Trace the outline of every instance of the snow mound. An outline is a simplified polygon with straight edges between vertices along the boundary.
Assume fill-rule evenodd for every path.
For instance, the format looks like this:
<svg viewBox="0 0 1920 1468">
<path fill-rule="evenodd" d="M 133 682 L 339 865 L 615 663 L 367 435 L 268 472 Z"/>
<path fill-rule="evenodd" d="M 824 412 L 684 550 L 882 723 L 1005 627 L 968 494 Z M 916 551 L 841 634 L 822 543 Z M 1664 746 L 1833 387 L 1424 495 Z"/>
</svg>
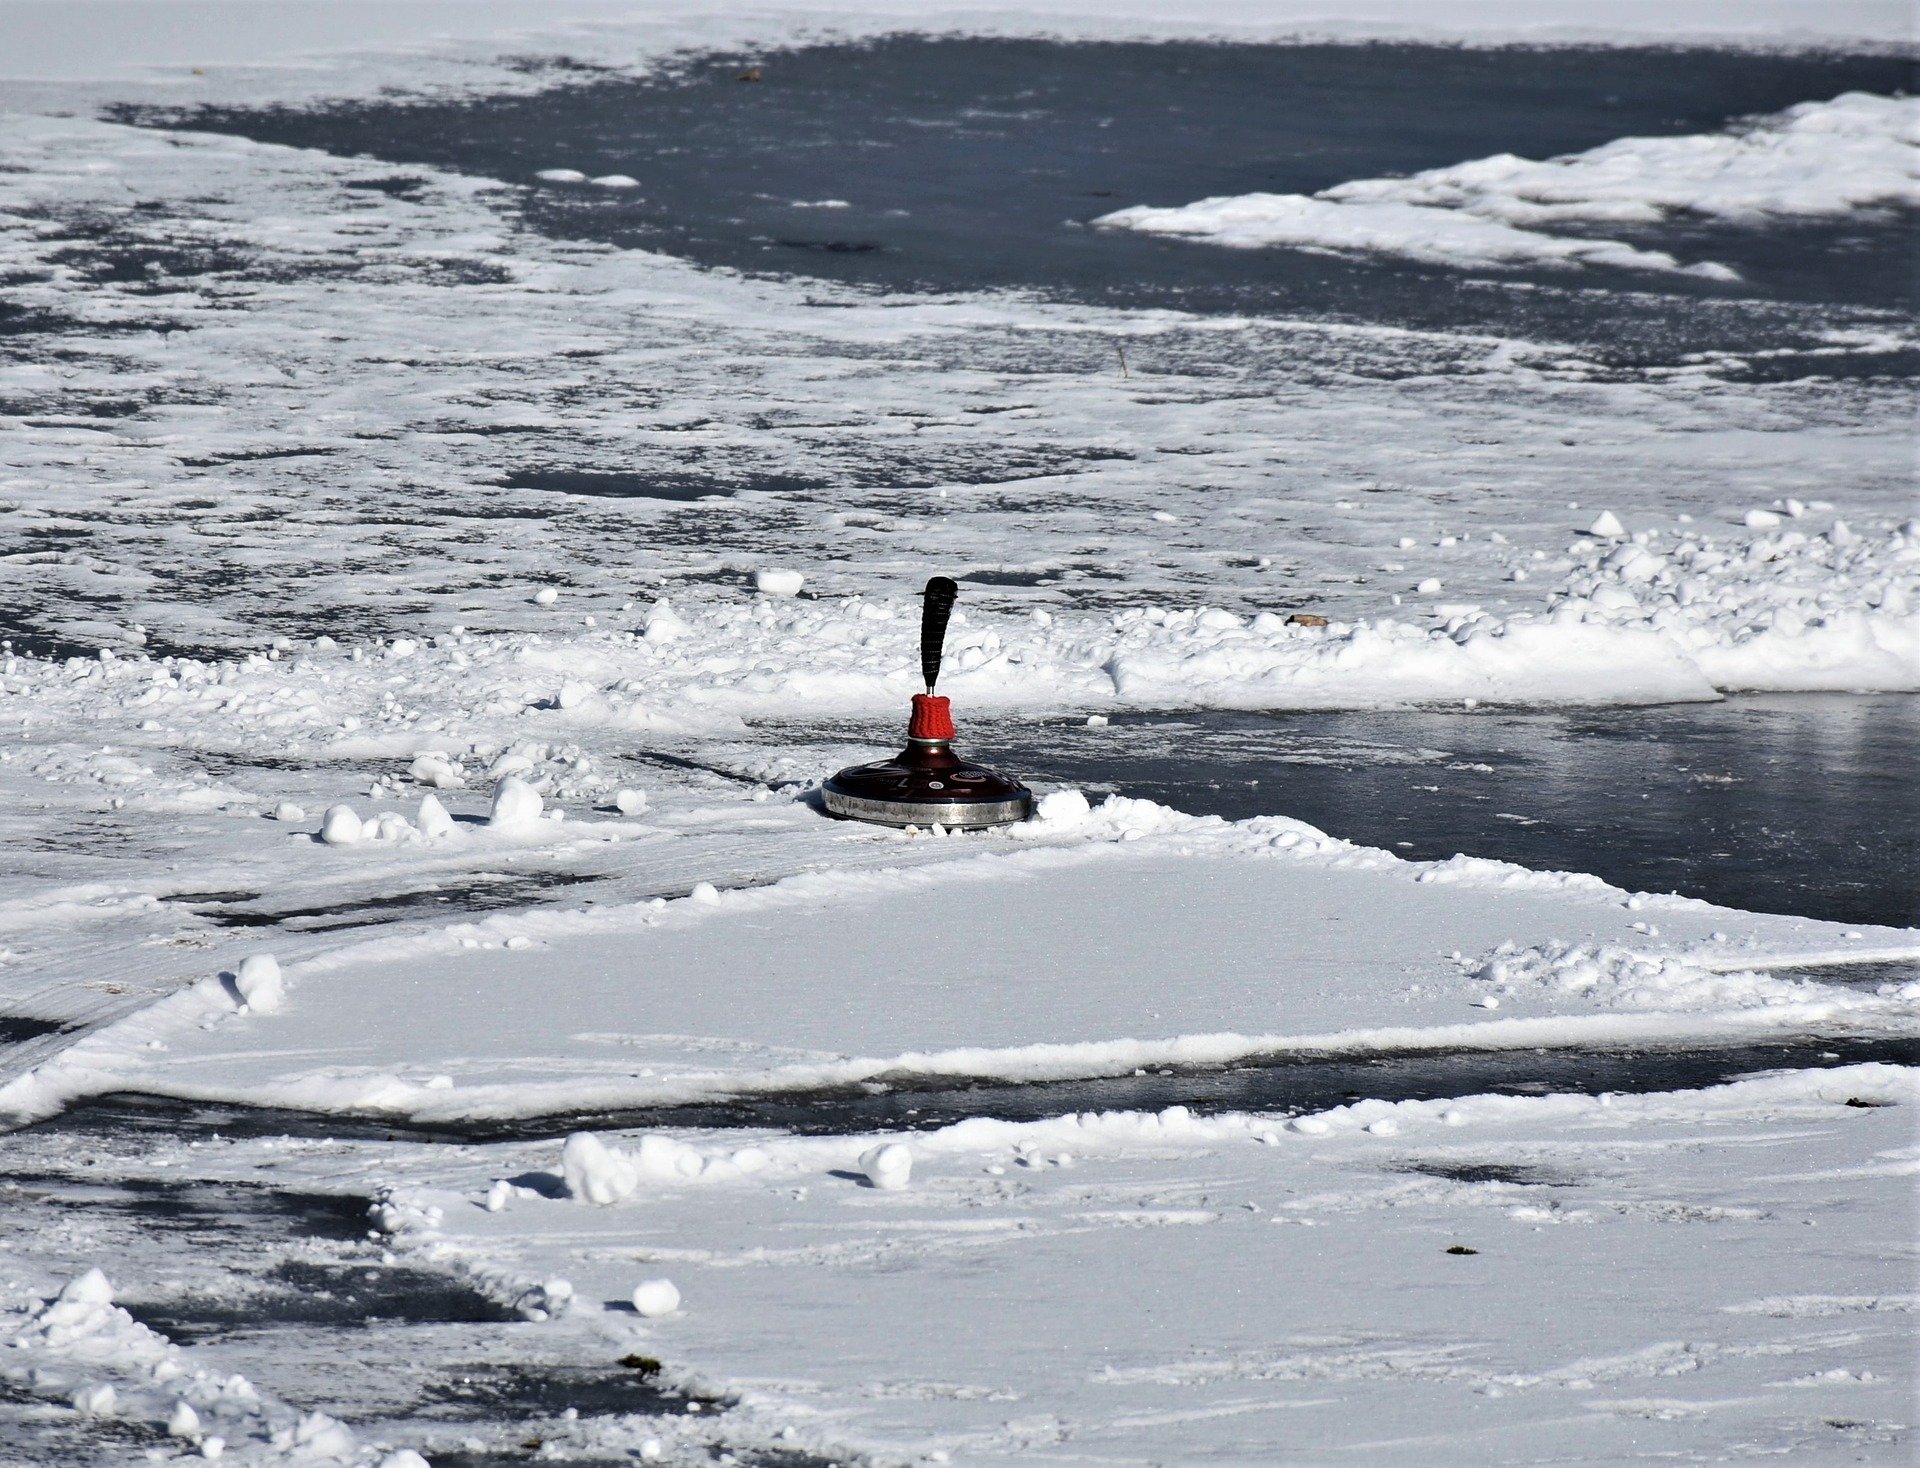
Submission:
<svg viewBox="0 0 1920 1468">
<path fill-rule="evenodd" d="M 251 954 L 240 962 L 234 983 L 242 1001 L 255 1013 L 270 1014 L 277 1012 L 284 1002 L 285 986 L 280 966 L 272 954 Z"/>
<path fill-rule="evenodd" d="M 1703 267 L 1685 267 L 1669 253 L 1639 249 L 1619 241 L 1547 235 L 1459 211 L 1386 199 L 1346 202 L 1329 197 L 1256 193 L 1238 196 L 1216 196 L 1171 209 L 1137 205 L 1096 219 L 1098 227 L 1187 237 L 1235 248 L 1303 247 L 1356 253 L 1375 252 L 1450 267 L 1580 266 L 1593 264 L 1652 271 L 1703 273 Z"/>
<path fill-rule="evenodd" d="M 310 1450 L 303 1461 L 351 1459 L 356 1447 L 350 1431 L 317 1412 L 300 1418 L 283 1405 L 264 1399 L 245 1377 L 196 1369 L 187 1353 L 113 1303 L 113 1285 L 96 1266 L 74 1277 L 11 1331 L 7 1350 L 0 1357 L 0 1385 L 69 1405 L 88 1415 L 110 1417 L 198 1445 L 202 1457 L 218 1457 L 229 1440 L 269 1441 L 274 1448 Z M 206 1431 L 219 1426 L 225 1437 Z"/>
<path fill-rule="evenodd" d="M 525 832 L 535 828 L 542 814 L 543 804 L 541 796 L 525 781 L 516 775 L 509 774 L 499 779 L 494 793 L 488 818 L 488 826 L 510 834 Z"/>
<path fill-rule="evenodd" d="M 1616 241 L 1545 233 L 1543 227 L 1587 223 L 1650 226 L 1681 215 L 1750 223 L 1782 218 L 1839 217 L 1869 209 L 1920 203 L 1914 165 L 1920 99 L 1852 92 L 1825 102 L 1809 102 L 1714 135 L 1623 138 L 1588 151 L 1541 161 L 1503 154 L 1396 178 L 1354 180 L 1309 196 L 1260 193 L 1208 198 L 1182 207 L 1122 209 L 1093 221 L 1101 227 L 1183 236 L 1239 248 L 1285 246 L 1377 252 L 1444 265 L 1494 267 L 1607 265 L 1732 279 L 1734 272 L 1714 263 L 1683 265 L 1671 255 Z"/>
<path fill-rule="evenodd" d="M 1615 946 L 1556 941 L 1521 949 L 1505 944 L 1476 968 L 1474 977 L 1509 996 L 1530 990 L 1593 1000 L 1611 1008 L 1657 1010 L 1727 1006 L 1776 1005 L 1802 1001 L 1819 993 L 1819 986 L 1777 979 L 1757 970 L 1716 971 L 1679 957 L 1639 953 Z"/>
</svg>

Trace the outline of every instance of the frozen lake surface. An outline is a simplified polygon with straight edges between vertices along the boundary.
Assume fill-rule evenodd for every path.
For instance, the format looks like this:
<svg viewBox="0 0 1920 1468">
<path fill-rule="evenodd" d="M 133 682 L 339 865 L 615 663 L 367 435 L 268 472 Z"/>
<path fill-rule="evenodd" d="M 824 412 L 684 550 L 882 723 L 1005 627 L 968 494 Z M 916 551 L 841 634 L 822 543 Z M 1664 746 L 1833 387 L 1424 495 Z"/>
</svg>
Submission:
<svg viewBox="0 0 1920 1468">
<path fill-rule="evenodd" d="M 892 292 L 1020 290 L 1091 305 L 1311 317 L 1383 326 L 1557 338 L 1617 367 L 1675 366 L 1686 353 L 1814 341 L 1850 313 L 1911 309 L 1913 220 L 1802 221 L 1761 231 L 1696 224 L 1629 232 L 1735 262 L 1749 279 L 1738 289 L 1691 281 L 1647 295 L 1644 276 L 1616 271 L 1575 288 L 1557 271 L 1522 272 L 1494 285 L 1435 268 L 1301 251 L 1239 252 L 1085 227 L 1118 207 L 1251 192 L 1310 193 L 1345 182 L 1515 151 L 1533 157 L 1581 151 L 1623 136 L 1708 133 L 1730 120 L 1852 90 L 1889 93 L 1907 85 L 1907 63 L 1893 56 L 1737 55 L 1706 49 L 1480 49 L 1394 45 L 1079 44 L 904 36 L 863 44 L 689 60 L 662 78 L 595 77 L 523 97 L 159 114 L 169 121 L 394 165 L 424 164 L 530 186 L 518 212 L 527 226 L 553 236 L 668 252 L 711 266 L 811 277 Z M 596 187 L 587 179 L 644 175 L 633 189 Z M 1883 373 L 1891 364 L 1876 354 L 1840 369 Z M 1813 363 L 1775 359 L 1768 372 L 1812 370 Z M 539 178 L 555 168 L 585 175 L 580 183 Z M 383 186 L 404 197 L 409 180 L 398 174 Z"/>
<path fill-rule="evenodd" d="M 566 41 L 458 43 L 404 63 L 435 83 L 383 94 L 395 58 L 21 90 L 0 117 L 0 1108 L 0 1460 L 38 1465 L 204 1460 L 309 1468 L 1336 1460 L 1417 1464 L 1783 1456 L 1897 1463 L 1910 1454 L 1920 823 L 1920 525 L 1913 521 L 1910 60 L 1890 47 L 1217 43 L 1118 20 L 919 37 L 872 24 L 687 50 L 695 21 L 600 16 Z M 1032 781 L 1042 817 L 1011 835 L 896 834 L 822 819 L 821 777 L 895 742 L 917 661 L 915 591 L 933 571 L 962 580 L 946 675 L 966 749 Z M 1653 185 L 1685 153 L 1714 183 L 1677 209 Z M 1248 219 L 1291 245 L 1206 231 Z"/>
</svg>

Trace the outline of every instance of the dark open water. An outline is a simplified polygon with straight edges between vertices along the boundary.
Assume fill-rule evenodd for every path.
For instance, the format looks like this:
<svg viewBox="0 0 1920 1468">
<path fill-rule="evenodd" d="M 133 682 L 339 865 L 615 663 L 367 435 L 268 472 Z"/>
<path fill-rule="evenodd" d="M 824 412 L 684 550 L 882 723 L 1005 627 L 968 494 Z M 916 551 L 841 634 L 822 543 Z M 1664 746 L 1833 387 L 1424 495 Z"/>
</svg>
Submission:
<svg viewBox="0 0 1920 1468">
<path fill-rule="evenodd" d="M 1625 709 L 1426 711 L 1284 714 L 1220 712 L 1117 716 L 1103 729 L 1079 721 L 980 727 L 981 748 L 1025 775 L 1154 799 L 1181 809 L 1236 819 L 1258 814 L 1289 814 L 1345 838 L 1417 859 L 1441 859 L 1462 851 L 1537 868 L 1591 872 L 1630 890 L 1675 891 L 1737 908 L 1801 914 L 1844 922 L 1920 925 L 1920 787 L 1913 770 L 1920 739 L 1920 697 L 1774 694 L 1715 703 Z"/>
<path fill-rule="evenodd" d="M 767 55 L 700 58 L 650 80 L 596 75 L 531 96 L 122 114 L 387 162 L 452 168 L 525 188 L 519 211 L 527 226 L 547 234 L 664 251 L 707 264 L 908 291 L 1026 290 L 1100 305 L 1316 316 L 1419 328 L 1468 328 L 1575 343 L 1595 359 L 1629 366 L 1668 362 L 1689 351 L 1810 345 L 1832 310 L 1904 317 L 1913 305 L 1913 217 L 1745 228 L 1676 224 L 1604 234 L 1739 268 L 1741 285 L 1600 269 L 1581 273 L 1472 272 L 1291 250 L 1245 251 L 1084 227 L 1086 221 L 1130 204 L 1176 205 L 1219 194 L 1315 191 L 1349 179 L 1404 173 L 1510 151 L 1534 158 L 1587 149 L 1623 136 L 1713 132 L 1733 119 L 1856 90 L 1889 93 L 1913 86 L 1913 66 L 1889 56 L 1769 55 L 1678 49 L 1462 49 L 1443 46 L 1132 44 L 900 37 L 865 45 L 821 45 Z M 636 190 L 543 182 L 536 174 L 554 168 L 636 177 Z M 1825 375 L 1906 369 L 1905 358 L 1882 352 L 1818 363 Z M 1773 375 L 1810 370 L 1789 357 L 1767 365 Z M 736 80 L 756 61 L 761 81 Z"/>
</svg>

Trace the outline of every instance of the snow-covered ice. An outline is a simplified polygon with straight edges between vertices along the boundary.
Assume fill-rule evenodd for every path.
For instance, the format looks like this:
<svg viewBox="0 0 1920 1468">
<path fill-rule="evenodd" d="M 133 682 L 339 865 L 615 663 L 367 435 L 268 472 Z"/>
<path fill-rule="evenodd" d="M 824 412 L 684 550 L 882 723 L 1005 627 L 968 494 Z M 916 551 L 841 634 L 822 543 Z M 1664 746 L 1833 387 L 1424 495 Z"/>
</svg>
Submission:
<svg viewBox="0 0 1920 1468">
<path fill-rule="evenodd" d="M 1376 1463 L 1530 1462 L 1555 1453 L 1624 1462 L 1646 1454 L 1710 1455 L 1731 1439 L 1814 1460 L 1839 1452 L 1891 1460 L 1910 1383 L 1911 1280 L 1897 1261 L 1914 1222 L 1910 1070 L 1866 1067 L 1653 1097 L 1474 1096 L 1452 1103 L 1361 1104 L 1308 1118 L 1276 1139 L 1262 1116 L 1114 1113 L 1019 1125 L 976 1120 L 915 1136 L 915 1187 L 890 1194 L 849 1183 L 868 1138 L 764 1138 L 753 1173 L 726 1166 L 727 1140 L 707 1139 L 714 1165 L 658 1183 L 629 1205 L 585 1214 L 566 1202 L 537 1199 L 507 1215 L 464 1207 L 472 1167 L 406 1196 L 443 1209 L 441 1223 L 402 1225 L 393 1247 L 513 1281 L 564 1267 L 587 1298 L 620 1304 L 634 1270 L 669 1266 L 700 1308 L 639 1326 L 620 1313 L 570 1316 L 571 1328 L 683 1361 L 704 1389 L 729 1394 L 739 1419 L 821 1453 L 868 1452 L 885 1461 L 1027 1461 L 1068 1451 L 1094 1463 L 1183 1458 L 1219 1431 L 1246 1462 L 1357 1453 Z M 599 1446 L 629 1442 L 603 1428 Z"/>
<path fill-rule="evenodd" d="M 915 589 L 932 570 L 964 579 L 940 686 L 966 714 L 1017 714 L 1109 738 L 1141 711 L 1633 706 L 1768 692 L 1920 692 L 1920 531 L 1912 495 L 1908 320 L 1889 308 L 1771 297 L 1714 257 L 1741 230 L 1894 229 L 1913 207 L 1914 100 L 1850 90 L 1678 136 L 1627 136 L 1540 161 L 1504 153 L 1285 195 L 1234 192 L 1168 208 L 1085 206 L 1105 228 L 1416 261 L 1464 293 L 1642 303 L 1740 328 L 1738 351 L 1599 346 L 1319 312 L 1127 307 L 1039 291 L 917 291 L 703 267 L 654 245 L 530 227 L 530 209 L 639 210 L 659 188 L 654 158 L 552 145 L 498 179 L 110 118 L 99 104 L 419 95 L 488 99 L 670 72 L 689 56 L 922 32 L 1077 39 L 1688 40 L 1771 48 L 1903 42 L 1907 17 L 1870 0 L 1562 6 L 1469 0 L 1152 7 L 1064 0 L 1042 12 L 494 1 L 408 7 L 18 0 L 0 8 L 0 592 L 0 1112 L 12 1123 L 0 1210 L 0 1419 L 30 1462 L 177 1460 L 404 1468 L 442 1461 L 1338 1461 L 1442 1463 L 1715 1458 L 1899 1461 L 1911 1449 L 1915 1071 L 1896 1063 L 1920 1032 L 1920 930 L 1746 911 L 1478 857 L 1407 861 L 1297 820 L 1277 779 L 1265 814 L 1235 822 L 1042 781 L 1035 820 L 995 834 L 904 833 L 827 821 L 814 787 L 921 684 Z M 1346 1103 L 1249 1112 L 1217 1101 L 1222 1077 L 1319 1067 L 1358 1077 Z M 1571 1054 L 1628 1057 L 1665 1090 L 1560 1094 L 1536 1077 Z M 1372 1066 L 1499 1059 L 1502 1087 L 1367 1092 Z M 852 228 L 868 200 L 798 179 L 765 196 L 794 220 Z M 1661 1062 L 1779 1053 L 1801 1066 L 1676 1090 Z M 1070 1110 L 1073 1088 L 1141 1082 L 1181 1097 L 1152 1109 Z M 1060 222 L 1062 240 L 1206 255 Z M 1050 1086 L 1029 1121 L 984 1114 Z"/>
<path fill-rule="evenodd" d="M 1079 792 L 1053 792 L 1030 825 L 925 867 L 795 876 L 745 892 L 698 888 L 683 901 L 491 918 L 423 934 L 345 944 L 288 971 L 284 1009 L 205 1027 L 200 1007 L 152 1008 L 96 1033 L 0 1093 L 0 1105 L 31 1116 L 93 1092 L 127 1090 L 254 1105 L 360 1111 L 444 1121 L 662 1105 L 934 1075 L 1030 1080 L 1123 1074 L 1139 1066 L 1228 1063 L 1291 1053 L 1693 1041 L 1788 1033 L 1906 1033 L 1920 999 L 1912 984 L 1873 992 L 1769 975 L 1768 968 L 1920 957 L 1915 933 L 1731 912 L 1686 898 L 1631 897 L 1590 877 L 1535 872 L 1470 858 L 1415 864 L 1344 843 L 1281 817 L 1230 825 L 1116 797 L 1091 810 Z M 586 1135 L 570 1143 L 570 1189 L 605 1202 L 687 1164 L 684 1154 L 607 1155 Z M 818 817 L 803 805 L 767 832 Z M 903 965 L 902 931 L 924 961 Z"/>
<path fill-rule="evenodd" d="M 1808 102 L 1716 135 L 1621 139 L 1582 153 L 1540 161 L 1505 154 L 1397 178 L 1354 180 L 1309 196 L 1264 194 L 1212 198 L 1177 207 L 1132 206 L 1096 219 L 1098 226 L 1183 236 L 1241 248 L 1288 246 L 1383 252 L 1440 264 L 1493 266 L 1598 264 L 1649 271 L 1673 270 L 1732 280 L 1734 272 L 1709 260 L 1685 265 L 1669 253 L 1615 240 L 1551 232 L 1556 225 L 1644 226 L 1693 217 L 1754 223 L 1920 205 L 1920 99 L 1849 93 L 1829 101 Z"/>
</svg>

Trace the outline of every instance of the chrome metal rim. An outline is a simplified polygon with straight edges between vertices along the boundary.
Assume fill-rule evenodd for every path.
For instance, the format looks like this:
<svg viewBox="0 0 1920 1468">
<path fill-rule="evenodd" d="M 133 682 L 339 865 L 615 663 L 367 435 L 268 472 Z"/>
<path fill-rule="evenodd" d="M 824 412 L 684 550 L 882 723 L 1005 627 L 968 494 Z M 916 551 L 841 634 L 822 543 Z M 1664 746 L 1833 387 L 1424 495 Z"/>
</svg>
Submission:
<svg viewBox="0 0 1920 1468">
<path fill-rule="evenodd" d="M 1031 815 L 1033 802 L 1030 794 L 994 801 L 905 802 L 880 800 L 839 792 L 830 781 L 822 789 L 823 803 L 830 812 L 848 818 L 889 825 L 926 827 L 937 823 L 948 828 L 974 828 L 998 826 L 1023 821 Z"/>
</svg>

